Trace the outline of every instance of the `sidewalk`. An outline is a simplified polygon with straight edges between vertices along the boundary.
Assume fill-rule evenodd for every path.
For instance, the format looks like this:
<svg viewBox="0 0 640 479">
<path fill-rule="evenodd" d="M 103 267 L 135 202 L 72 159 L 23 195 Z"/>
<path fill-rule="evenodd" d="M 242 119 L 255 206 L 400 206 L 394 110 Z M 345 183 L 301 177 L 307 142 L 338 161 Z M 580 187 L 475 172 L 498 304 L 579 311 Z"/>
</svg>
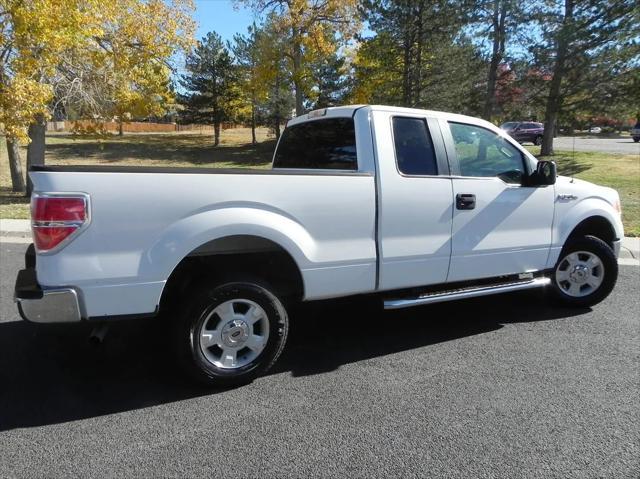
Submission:
<svg viewBox="0 0 640 479">
<path fill-rule="evenodd" d="M 18 242 L 24 242 L 31 239 L 30 220 L 0 219 L 0 240 L 4 242 L 11 242 L 11 240 L 18 240 Z M 629 262 L 621 261 L 622 264 L 637 264 L 640 259 L 640 238 L 634 237 L 625 237 L 622 242 L 622 247 L 620 253 L 620 260 L 632 260 Z"/>
</svg>

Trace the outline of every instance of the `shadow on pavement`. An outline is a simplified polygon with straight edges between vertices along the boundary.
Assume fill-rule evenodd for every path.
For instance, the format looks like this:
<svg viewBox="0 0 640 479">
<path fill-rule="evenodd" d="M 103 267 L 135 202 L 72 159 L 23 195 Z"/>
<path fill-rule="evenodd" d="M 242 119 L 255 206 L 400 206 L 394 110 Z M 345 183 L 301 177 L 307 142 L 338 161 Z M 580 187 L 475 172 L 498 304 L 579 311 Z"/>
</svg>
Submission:
<svg viewBox="0 0 640 479">
<path fill-rule="evenodd" d="M 0 430 L 59 423 L 142 408 L 220 392 L 190 384 L 173 365 L 158 323 L 151 320 L 113 324 L 104 344 L 96 347 L 88 342 L 90 328 L 84 324 L 71 327 L 35 325 L 22 321 L 0 323 Z M 291 336 L 286 350 L 271 374 L 288 373 L 295 377 L 325 373 L 350 363 L 496 330 L 509 323 L 551 320 L 581 314 L 588 311 L 552 308 L 546 305 L 539 294 L 529 292 L 428 306 L 391 312 L 383 312 L 378 301 L 364 299 L 307 305 L 294 313 Z"/>
</svg>

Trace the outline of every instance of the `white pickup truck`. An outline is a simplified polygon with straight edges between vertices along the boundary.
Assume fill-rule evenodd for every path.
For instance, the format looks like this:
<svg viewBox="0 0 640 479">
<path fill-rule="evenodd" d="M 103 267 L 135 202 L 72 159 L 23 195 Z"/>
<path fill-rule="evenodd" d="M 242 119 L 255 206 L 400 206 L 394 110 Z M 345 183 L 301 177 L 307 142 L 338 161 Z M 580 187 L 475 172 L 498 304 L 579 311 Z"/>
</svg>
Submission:
<svg viewBox="0 0 640 479">
<path fill-rule="evenodd" d="M 167 318 L 180 362 L 199 380 L 218 385 L 248 382 L 271 366 L 284 348 L 289 325 L 288 308 L 297 302 L 357 295 L 376 295 L 389 310 L 545 286 L 556 299 L 568 305 L 585 306 L 600 302 L 612 291 L 617 278 L 617 256 L 623 234 L 619 195 L 612 189 L 556 175 L 555 163 L 538 160 L 500 129 L 484 120 L 448 113 L 381 106 L 351 106 L 315 111 L 290 121 L 278 143 L 271 170 L 247 170 L 49 166 L 33 168 L 32 227 L 35 246 L 26 253 L 26 267 L 17 277 L 15 295 L 22 317 L 35 322 L 101 322 L 114 319 L 159 316 Z"/>
</svg>

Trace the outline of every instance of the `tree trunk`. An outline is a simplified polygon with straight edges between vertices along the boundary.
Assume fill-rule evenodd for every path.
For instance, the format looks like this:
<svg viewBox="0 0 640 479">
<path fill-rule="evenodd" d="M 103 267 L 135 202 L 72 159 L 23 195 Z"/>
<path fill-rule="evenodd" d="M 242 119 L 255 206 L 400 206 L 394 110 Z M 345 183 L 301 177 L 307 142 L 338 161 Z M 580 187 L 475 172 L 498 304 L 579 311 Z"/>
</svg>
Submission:
<svg viewBox="0 0 640 479">
<path fill-rule="evenodd" d="M 218 121 L 214 122 L 214 147 L 215 147 L 219 146 L 220 140 L 220 138 L 221 122 Z"/>
<path fill-rule="evenodd" d="M 255 106 L 255 102 L 252 102 L 251 109 L 251 127 L 252 139 L 252 143 L 254 146 L 257 142 L 256 135 L 256 127 Z"/>
<path fill-rule="evenodd" d="M 416 46 L 416 61 L 413 86 L 413 90 L 414 94 L 412 100 L 412 107 L 420 106 L 422 87 L 422 57 L 423 37 L 424 33 L 423 22 L 424 0 L 420 0 L 416 14 L 416 39 L 417 37 Z"/>
<path fill-rule="evenodd" d="M 275 105 L 274 119 L 275 121 L 274 126 L 274 130 L 276 137 L 277 141 L 280 137 L 281 132 L 280 129 L 281 120 L 280 101 L 280 84 L 281 80 L 280 76 L 280 72 L 279 68 L 276 72 L 274 89 L 275 95 Z"/>
<path fill-rule="evenodd" d="M 22 170 L 22 166 L 20 156 L 19 143 L 14 140 L 9 140 L 7 137 L 6 141 L 9 163 L 12 185 L 12 191 L 20 193 L 24 193 L 26 190 L 25 183 Z"/>
<path fill-rule="evenodd" d="M 275 121 L 274 129 L 276 138 L 276 140 L 280 138 L 281 132 L 280 126 L 281 122 L 281 118 L 278 116 L 276 116 Z"/>
<path fill-rule="evenodd" d="M 565 0 L 565 12 L 562 26 L 558 32 L 557 41 L 557 50 L 556 59 L 553 70 L 553 76 L 551 80 L 549 94 L 547 101 L 545 113 L 545 126 L 540 156 L 554 155 L 553 144 L 553 139 L 557 125 L 557 121 L 561 106 L 562 100 L 561 87 L 563 78 L 565 71 L 565 65 L 570 39 L 571 30 L 570 25 L 573 19 L 574 0 Z"/>
<path fill-rule="evenodd" d="M 39 115 L 36 119 L 36 122 L 30 125 L 28 131 L 30 142 L 27 149 L 27 171 L 29 171 L 32 166 L 43 166 L 45 163 L 45 149 L 46 127 L 46 122 L 43 116 Z M 26 192 L 27 196 L 30 196 L 33 188 L 33 184 L 27 174 L 27 188 Z"/>
<path fill-rule="evenodd" d="M 124 122 L 121 117 L 119 120 L 118 134 L 119 136 L 123 136 L 124 134 Z"/>
<path fill-rule="evenodd" d="M 407 29 L 405 32 L 403 50 L 403 67 L 402 106 L 410 107 L 411 99 L 411 86 L 410 82 L 411 64 L 410 66 L 411 58 L 411 42 L 410 33 Z"/>
<path fill-rule="evenodd" d="M 492 54 L 487 79 L 487 92 L 483 116 L 487 121 L 491 120 L 495 110 L 498 71 L 498 69 L 503 57 L 505 42 L 504 43 L 505 31 L 506 2 L 502 1 L 502 9 L 500 0 L 494 0 L 494 6 L 492 18 Z"/>
<path fill-rule="evenodd" d="M 293 78 L 295 93 L 295 100 L 296 116 L 304 115 L 302 76 L 302 50 L 300 42 L 299 33 L 297 29 L 293 29 Z"/>
</svg>

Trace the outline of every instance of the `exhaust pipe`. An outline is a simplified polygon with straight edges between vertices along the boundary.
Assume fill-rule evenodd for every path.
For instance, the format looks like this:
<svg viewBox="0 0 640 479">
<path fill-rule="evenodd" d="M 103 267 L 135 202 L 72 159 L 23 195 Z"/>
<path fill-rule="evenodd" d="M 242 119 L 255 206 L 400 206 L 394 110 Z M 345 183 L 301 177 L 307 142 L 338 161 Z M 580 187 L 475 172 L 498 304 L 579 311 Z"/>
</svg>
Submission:
<svg viewBox="0 0 640 479">
<path fill-rule="evenodd" d="M 105 323 L 95 326 L 91 332 L 89 336 L 89 342 L 94 345 L 99 345 L 103 343 L 109 326 Z"/>
</svg>

